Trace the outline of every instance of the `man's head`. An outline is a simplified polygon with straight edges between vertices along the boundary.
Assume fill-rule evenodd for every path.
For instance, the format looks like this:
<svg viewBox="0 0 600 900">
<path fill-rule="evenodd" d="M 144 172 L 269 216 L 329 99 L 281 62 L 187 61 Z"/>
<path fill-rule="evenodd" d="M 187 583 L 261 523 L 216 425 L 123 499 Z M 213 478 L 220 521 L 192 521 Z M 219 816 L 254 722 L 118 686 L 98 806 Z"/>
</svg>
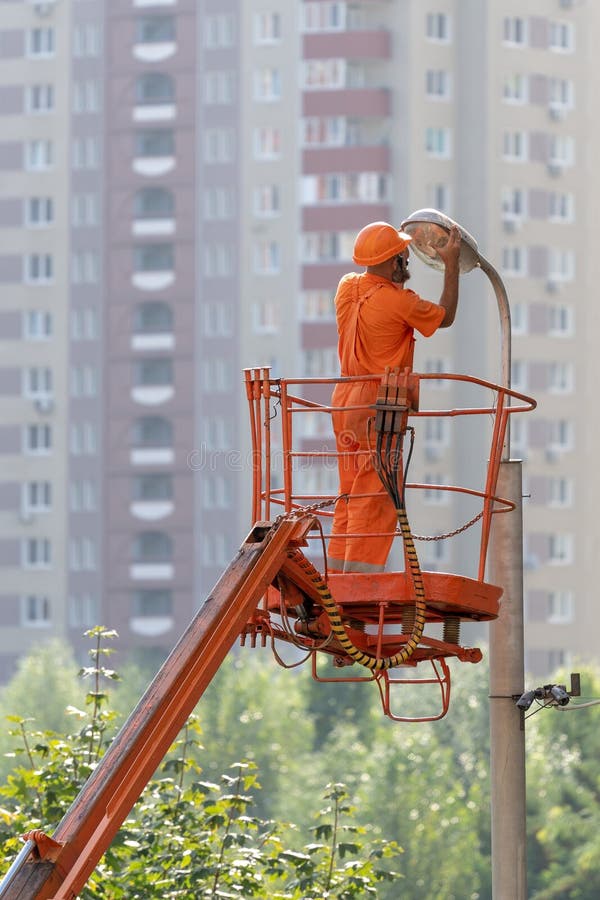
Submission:
<svg viewBox="0 0 600 900">
<path fill-rule="evenodd" d="M 354 246 L 353 259 L 356 264 L 365 266 L 370 273 L 379 275 L 397 283 L 404 283 L 410 276 L 407 266 L 409 254 L 408 245 L 412 239 L 408 234 L 398 230 L 386 222 L 374 222 L 364 227 L 357 236 Z"/>
</svg>

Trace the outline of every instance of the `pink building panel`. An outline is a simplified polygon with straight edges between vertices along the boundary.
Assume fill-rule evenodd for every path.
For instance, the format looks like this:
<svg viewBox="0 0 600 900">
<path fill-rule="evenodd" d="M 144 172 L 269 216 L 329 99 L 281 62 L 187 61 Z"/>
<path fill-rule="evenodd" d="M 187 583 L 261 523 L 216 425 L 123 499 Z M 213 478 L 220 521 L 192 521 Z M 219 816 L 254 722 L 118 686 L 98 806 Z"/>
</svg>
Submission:
<svg viewBox="0 0 600 900">
<path fill-rule="evenodd" d="M 358 231 L 369 222 L 378 221 L 387 221 L 391 215 L 389 205 L 379 204 L 340 204 L 336 205 L 329 205 L 305 207 L 302 212 L 302 232 L 345 231 Z"/>
<path fill-rule="evenodd" d="M 388 118 L 391 114 L 391 102 L 390 93 L 387 88 L 366 88 L 360 89 L 325 90 L 305 91 L 302 100 L 303 105 L 302 116 L 333 116 L 348 115 L 354 118 L 379 116 Z"/>
<path fill-rule="evenodd" d="M 319 322 L 307 322 L 302 324 L 301 329 L 301 343 L 304 349 L 316 349 L 330 347 L 337 344 L 337 329 L 334 322 L 321 323 Z"/>
<path fill-rule="evenodd" d="M 350 271 L 360 271 L 350 260 L 346 263 L 305 265 L 302 271 L 302 290 L 335 290 L 336 286 L 343 275 Z"/>
<path fill-rule="evenodd" d="M 354 172 L 389 172 L 391 164 L 390 149 L 387 145 L 378 145 L 374 146 L 367 146 L 309 149 L 303 151 L 302 161 L 304 174 L 310 174 Z"/>
<path fill-rule="evenodd" d="M 391 55 L 391 41 L 389 31 L 382 29 L 371 31 L 354 31 L 308 34 L 303 37 L 303 55 L 305 59 L 339 58 L 352 59 L 389 59 Z"/>
</svg>

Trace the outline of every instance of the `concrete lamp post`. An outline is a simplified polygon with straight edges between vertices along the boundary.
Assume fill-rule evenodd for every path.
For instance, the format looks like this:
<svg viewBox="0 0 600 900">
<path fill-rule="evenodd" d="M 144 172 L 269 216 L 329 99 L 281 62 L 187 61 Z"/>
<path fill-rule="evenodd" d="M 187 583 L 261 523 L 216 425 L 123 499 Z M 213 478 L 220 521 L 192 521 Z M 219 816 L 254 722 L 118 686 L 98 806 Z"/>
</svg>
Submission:
<svg viewBox="0 0 600 900">
<path fill-rule="evenodd" d="M 516 504 L 513 514 L 495 517 L 490 548 L 490 577 L 492 582 L 503 588 L 500 616 L 490 626 L 490 745 L 492 876 L 493 900 L 527 900 L 526 861 L 526 815 L 525 736 L 522 710 L 516 707 L 514 699 L 522 694 L 524 678 L 523 563 L 522 488 L 522 462 L 510 459 L 510 419 L 509 415 L 498 480 L 498 494 Z M 435 251 L 436 246 L 443 246 L 453 225 L 457 225 L 462 237 L 459 266 L 461 275 L 479 267 L 487 276 L 496 296 L 500 320 L 501 385 L 509 390 L 511 373 L 511 338 L 510 309 L 506 289 L 498 272 L 479 252 L 475 239 L 463 228 L 441 212 L 433 209 L 421 209 L 409 216 L 400 227 L 412 236 L 411 250 L 427 265 L 443 271 L 444 264 Z"/>
</svg>

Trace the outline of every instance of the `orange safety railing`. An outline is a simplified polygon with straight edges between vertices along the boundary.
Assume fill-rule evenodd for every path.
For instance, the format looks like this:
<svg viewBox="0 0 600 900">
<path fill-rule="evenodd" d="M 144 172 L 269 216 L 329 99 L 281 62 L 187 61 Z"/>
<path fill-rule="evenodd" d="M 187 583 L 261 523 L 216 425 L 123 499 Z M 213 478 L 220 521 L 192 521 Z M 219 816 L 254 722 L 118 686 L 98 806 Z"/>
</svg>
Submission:
<svg viewBox="0 0 600 900">
<path fill-rule="evenodd" d="M 342 382 L 381 382 L 380 375 L 347 378 L 271 378 L 269 368 L 245 369 L 245 379 L 250 412 L 253 474 L 252 509 L 253 522 L 271 519 L 281 513 L 309 508 L 326 524 L 333 514 L 336 492 L 299 493 L 295 486 L 298 463 L 326 465 L 329 470 L 337 470 L 337 460 L 342 456 L 357 455 L 360 451 L 338 452 L 328 426 L 331 414 L 337 408 L 331 406 L 329 399 L 335 385 Z M 495 495 L 501 459 L 507 458 L 506 437 L 509 416 L 534 409 L 536 404 L 534 399 L 505 387 L 475 377 L 458 374 L 414 374 L 422 390 L 427 383 L 468 385 L 491 394 L 491 401 L 484 405 L 445 409 L 422 409 L 411 413 L 418 439 L 422 431 L 420 420 L 435 418 L 481 417 L 491 422 L 491 433 L 485 482 L 479 487 L 407 482 L 406 489 L 411 492 L 438 491 L 472 496 L 480 499 L 480 512 L 475 518 L 481 525 L 477 579 L 483 581 L 493 515 L 514 509 L 514 503 Z M 306 433 L 321 434 L 319 449 L 306 448 Z M 303 436 L 297 437 L 297 424 L 312 419 L 318 422 L 317 428 L 302 429 Z M 375 537 L 383 534 L 372 532 L 368 534 L 347 534 L 346 537 Z M 321 540 L 320 535 L 314 534 L 312 540 Z M 370 408 L 356 406 L 356 410 Z"/>
</svg>

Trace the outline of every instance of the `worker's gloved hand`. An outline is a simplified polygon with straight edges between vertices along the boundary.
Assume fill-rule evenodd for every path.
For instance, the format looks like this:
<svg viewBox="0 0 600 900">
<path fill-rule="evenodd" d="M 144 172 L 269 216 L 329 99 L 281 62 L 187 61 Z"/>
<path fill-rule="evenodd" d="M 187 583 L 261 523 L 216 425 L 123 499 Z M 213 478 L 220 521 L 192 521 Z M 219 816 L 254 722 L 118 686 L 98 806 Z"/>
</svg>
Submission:
<svg viewBox="0 0 600 900">
<path fill-rule="evenodd" d="M 458 268 L 462 240 L 459 228 L 455 225 L 453 225 L 448 235 L 448 239 L 443 246 L 437 246 L 434 248 L 437 255 L 443 262 L 446 268 Z"/>
</svg>

